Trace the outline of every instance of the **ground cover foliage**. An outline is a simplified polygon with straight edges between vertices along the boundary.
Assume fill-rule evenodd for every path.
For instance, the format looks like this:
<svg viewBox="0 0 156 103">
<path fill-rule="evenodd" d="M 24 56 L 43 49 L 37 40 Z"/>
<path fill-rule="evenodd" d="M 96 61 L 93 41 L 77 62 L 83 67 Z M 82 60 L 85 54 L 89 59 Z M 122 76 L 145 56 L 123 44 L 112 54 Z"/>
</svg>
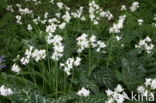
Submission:
<svg viewBox="0 0 156 103">
<path fill-rule="evenodd" d="M 156 0 L 0 0 L 0 79 L 0 103 L 152 103 L 147 101 L 135 102 L 130 99 L 132 90 L 135 93 L 139 93 L 145 96 L 153 96 L 152 93 L 154 93 L 156 88 L 156 51 L 155 47 L 156 43 Z"/>
</svg>

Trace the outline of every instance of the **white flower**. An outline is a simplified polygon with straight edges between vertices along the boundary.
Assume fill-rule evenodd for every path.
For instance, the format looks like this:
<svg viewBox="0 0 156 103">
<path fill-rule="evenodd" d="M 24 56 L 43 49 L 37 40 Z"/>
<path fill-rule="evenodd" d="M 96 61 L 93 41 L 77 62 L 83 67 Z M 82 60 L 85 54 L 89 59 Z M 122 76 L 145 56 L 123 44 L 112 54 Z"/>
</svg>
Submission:
<svg viewBox="0 0 156 103">
<path fill-rule="evenodd" d="M 108 96 L 112 96 L 114 92 L 111 90 L 109 89 L 105 91 L 107 95 Z"/>
<path fill-rule="evenodd" d="M 81 87 L 83 88 L 76 93 L 80 96 L 88 97 L 90 95 L 90 91 L 86 89 L 83 87 Z"/>
<path fill-rule="evenodd" d="M 0 95 L 5 96 L 9 96 L 13 94 L 13 92 L 10 88 L 6 88 L 3 84 L 0 88 Z"/>
<path fill-rule="evenodd" d="M 151 38 L 147 36 L 145 39 L 141 40 L 140 41 L 138 45 L 135 45 L 136 48 L 143 48 L 148 54 L 151 53 L 152 49 L 153 51 L 154 45 L 152 44 L 148 44 L 152 41 Z"/>
<path fill-rule="evenodd" d="M 23 65 L 25 65 L 29 63 L 29 58 L 23 57 L 22 56 L 21 60 L 20 60 Z"/>
<path fill-rule="evenodd" d="M 151 89 L 156 89 L 156 80 L 154 80 L 156 79 L 152 80 L 151 87 Z"/>
<path fill-rule="evenodd" d="M 126 6 L 124 5 L 122 5 L 120 10 L 122 11 L 127 10 Z"/>
<path fill-rule="evenodd" d="M 75 67 L 76 67 L 80 65 L 81 59 L 80 57 L 76 57 L 76 59 L 72 58 L 68 58 L 65 63 L 60 63 L 60 67 L 63 67 L 64 71 L 68 74 L 66 75 L 71 75 L 71 71 L 75 65 Z"/>
<path fill-rule="evenodd" d="M 42 50 L 34 49 L 34 51 L 32 46 L 30 46 L 29 49 L 27 49 L 25 53 L 25 57 L 22 57 L 21 60 L 20 60 L 23 65 L 25 65 L 29 63 L 30 58 L 35 59 L 36 63 L 37 62 L 40 60 L 45 59 L 46 55 L 46 50 Z"/>
<path fill-rule="evenodd" d="M 32 21 L 36 24 L 38 24 L 39 23 L 38 19 L 33 19 Z"/>
<path fill-rule="evenodd" d="M 84 16 L 80 18 L 82 21 L 85 21 L 86 19 Z"/>
<path fill-rule="evenodd" d="M 55 36 L 50 33 L 49 34 L 46 39 L 47 43 L 49 44 L 53 44 L 53 49 L 54 51 L 51 57 L 53 60 L 58 61 L 63 55 L 64 47 L 62 43 L 61 43 L 63 39 L 60 35 L 55 35 Z"/>
<path fill-rule="evenodd" d="M 96 36 L 95 35 L 91 35 L 89 39 L 88 34 L 83 33 L 82 35 L 77 38 L 78 51 L 76 52 L 80 53 L 85 49 L 91 47 L 96 48 L 97 53 L 98 52 L 101 52 L 102 51 L 103 53 L 106 52 L 101 50 L 103 49 L 107 46 L 104 42 L 100 41 L 98 41 L 96 40 Z"/>
<path fill-rule="evenodd" d="M 60 29 L 64 29 L 66 25 L 66 23 L 64 22 L 60 24 L 59 27 Z"/>
<path fill-rule="evenodd" d="M 97 36 L 93 35 L 89 38 L 89 41 L 91 44 L 93 48 L 97 46 L 96 42 L 97 40 L 96 41 L 96 37 Z"/>
<path fill-rule="evenodd" d="M 76 57 L 76 61 L 75 59 L 74 64 L 76 66 L 79 66 L 80 65 L 81 59 L 80 57 Z"/>
<path fill-rule="evenodd" d="M 147 87 L 151 85 L 152 79 L 150 78 L 146 78 L 145 81 L 146 79 L 145 84 Z"/>
<path fill-rule="evenodd" d="M 113 25 L 114 26 L 109 29 L 109 33 L 120 33 L 120 31 L 123 27 L 124 22 L 126 17 L 126 15 L 122 15 L 121 17 L 120 15 L 118 22 L 113 24 Z"/>
<path fill-rule="evenodd" d="M 54 0 L 52 0 L 48 1 L 52 4 L 54 3 Z"/>
<path fill-rule="evenodd" d="M 110 20 L 114 17 L 113 16 L 110 12 L 111 11 L 103 11 L 102 7 L 101 9 L 99 5 L 94 2 L 96 1 L 91 1 L 89 4 L 89 17 L 91 21 L 92 23 L 93 21 L 93 24 L 97 25 L 99 23 L 100 17 L 105 17 L 109 20 Z"/>
<path fill-rule="evenodd" d="M 57 24 L 56 26 L 53 22 L 52 24 L 46 27 L 46 32 L 48 33 L 52 33 L 56 31 L 57 27 Z"/>
<path fill-rule="evenodd" d="M 137 89 L 137 91 L 143 95 L 144 96 L 153 96 L 153 90 L 155 90 L 156 88 L 156 79 L 154 79 L 148 78 L 148 80 L 147 78 L 144 84 L 144 85 L 139 86 Z"/>
<path fill-rule="evenodd" d="M 144 86 L 140 86 L 137 88 L 137 92 L 142 93 L 144 93 L 145 89 Z"/>
<path fill-rule="evenodd" d="M 21 4 L 16 4 L 17 7 L 21 8 Z"/>
<path fill-rule="evenodd" d="M 23 65 L 25 65 L 29 63 L 30 58 L 32 54 L 33 47 L 31 46 L 30 45 L 29 50 L 28 48 L 25 52 L 25 57 L 22 57 L 21 60 L 20 60 Z"/>
<path fill-rule="evenodd" d="M 139 9 L 139 2 L 133 2 L 131 8 L 130 6 L 130 11 L 133 12 L 137 10 L 138 7 Z"/>
<path fill-rule="evenodd" d="M 39 60 L 45 59 L 46 55 L 46 50 L 40 50 L 36 49 L 32 52 L 32 56 L 31 54 L 32 58 L 34 58 L 37 63 Z"/>
<path fill-rule="evenodd" d="M 121 92 L 124 90 L 120 84 L 116 86 L 118 87 L 115 88 L 115 91 L 120 93 Z"/>
<path fill-rule="evenodd" d="M 124 97 L 123 95 L 116 92 L 114 92 L 113 97 L 117 103 L 123 103 L 125 98 Z"/>
<path fill-rule="evenodd" d="M 18 65 L 14 64 L 13 65 L 11 69 L 11 71 L 18 73 L 21 71 L 20 67 Z"/>
<path fill-rule="evenodd" d="M 108 98 L 108 100 L 104 103 L 122 103 L 126 100 L 125 99 L 129 100 L 129 98 L 125 92 L 124 91 L 124 90 L 120 84 L 118 85 L 117 86 L 114 90 L 114 91 L 108 89 L 107 91 L 106 89 L 106 91 Z"/>
<path fill-rule="evenodd" d="M 21 9 L 23 8 L 19 8 L 19 13 L 20 11 L 21 15 L 29 14 L 33 13 L 33 11 L 27 8 Z"/>
<path fill-rule="evenodd" d="M 22 24 L 21 20 L 23 18 L 19 15 L 17 15 L 16 18 L 16 22 L 21 25 Z"/>
<path fill-rule="evenodd" d="M 97 47 L 99 47 L 95 50 L 98 52 L 102 51 L 100 50 L 103 49 L 107 46 L 104 42 L 100 41 L 97 41 Z M 103 52 L 104 52 L 104 51 L 103 50 Z"/>
<path fill-rule="evenodd" d="M 8 5 L 7 8 L 8 11 L 14 12 L 14 10 L 12 6 L 13 5 Z"/>
<path fill-rule="evenodd" d="M 142 93 L 143 95 L 144 96 L 148 96 L 149 92 L 150 91 L 146 90 Z"/>
<path fill-rule="evenodd" d="M 77 44 L 79 47 L 78 52 L 81 53 L 84 49 L 89 47 L 89 41 L 87 39 L 88 35 L 84 33 L 79 37 L 77 38 L 77 42 L 78 40 Z"/>
<path fill-rule="evenodd" d="M 81 18 L 83 10 L 83 7 L 80 7 L 76 12 L 72 12 L 71 15 L 75 18 Z M 84 18 L 83 16 L 82 20 Z"/>
<path fill-rule="evenodd" d="M 145 39 L 145 41 L 150 42 L 152 41 L 150 37 L 148 35 Z"/>
<path fill-rule="evenodd" d="M 63 3 L 61 2 L 57 2 L 57 5 L 61 10 L 63 6 Z"/>
<path fill-rule="evenodd" d="M 33 29 L 31 25 L 29 24 L 28 23 L 27 28 L 30 32 L 32 29 Z"/>
<path fill-rule="evenodd" d="M 55 60 L 53 61 L 58 61 L 63 55 L 63 54 L 58 52 L 54 52 L 51 57 L 51 59 Z"/>
<path fill-rule="evenodd" d="M 122 39 L 121 37 L 117 36 L 116 35 L 116 40 L 119 41 Z"/>
<path fill-rule="evenodd" d="M 106 102 L 105 100 L 105 103 L 114 103 L 115 100 L 113 98 L 109 98 Z"/>
<path fill-rule="evenodd" d="M 145 45 L 145 49 L 149 55 L 150 52 L 151 54 L 152 49 L 153 51 L 154 45 L 152 44 L 148 44 L 150 45 Z"/>
<path fill-rule="evenodd" d="M 48 16 L 48 12 L 45 12 L 44 16 L 45 20 Z"/>
<path fill-rule="evenodd" d="M 68 23 L 70 21 L 71 17 L 69 11 L 66 11 L 65 15 L 62 16 L 62 19 L 64 19 L 64 21 Z"/>
<path fill-rule="evenodd" d="M 141 26 L 143 22 L 143 19 L 138 19 L 138 24 Z"/>
</svg>

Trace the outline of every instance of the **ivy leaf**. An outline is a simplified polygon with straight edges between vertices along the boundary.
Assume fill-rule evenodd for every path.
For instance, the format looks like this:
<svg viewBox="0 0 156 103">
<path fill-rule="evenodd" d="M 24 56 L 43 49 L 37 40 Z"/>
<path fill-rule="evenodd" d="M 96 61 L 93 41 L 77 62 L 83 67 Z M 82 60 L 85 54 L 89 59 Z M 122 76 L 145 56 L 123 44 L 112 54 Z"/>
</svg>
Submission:
<svg viewBox="0 0 156 103">
<path fill-rule="evenodd" d="M 143 79 L 145 75 L 146 71 L 143 65 L 136 59 L 124 59 L 126 58 L 122 59 L 122 79 L 125 84 L 130 88 L 128 89 L 133 89 L 137 88 L 137 86 L 145 79 Z"/>
<path fill-rule="evenodd" d="M 108 88 L 113 88 L 115 84 L 116 84 L 115 79 L 112 72 L 110 68 L 98 68 L 94 69 L 97 70 L 93 73 L 93 77 L 97 84 L 101 86 L 104 86 Z"/>
</svg>

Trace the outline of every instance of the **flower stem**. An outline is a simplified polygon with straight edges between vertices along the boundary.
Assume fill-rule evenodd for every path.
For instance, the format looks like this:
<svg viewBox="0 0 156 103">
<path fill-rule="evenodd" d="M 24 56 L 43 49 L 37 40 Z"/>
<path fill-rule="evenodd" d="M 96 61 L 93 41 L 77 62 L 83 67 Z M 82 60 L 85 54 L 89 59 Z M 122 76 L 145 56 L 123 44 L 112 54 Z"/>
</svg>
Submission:
<svg viewBox="0 0 156 103">
<path fill-rule="evenodd" d="M 71 81 L 70 86 L 70 92 L 72 89 L 74 77 L 74 69 L 73 69 Z"/>
<path fill-rule="evenodd" d="M 56 88 L 55 86 L 56 91 L 55 89 L 56 93 L 56 97 L 57 97 L 58 89 L 58 71 L 57 64 L 57 60 L 55 63 L 55 73 L 56 81 L 55 79 L 56 85 L 55 83 Z"/>
<path fill-rule="evenodd" d="M 91 51 L 89 46 L 88 55 L 89 55 L 88 58 L 88 75 L 90 78 L 91 72 Z"/>
<path fill-rule="evenodd" d="M 114 38 L 114 34 L 112 34 L 112 37 L 110 39 L 108 44 L 110 44 L 110 51 L 107 63 L 107 67 L 108 67 L 111 59 L 113 47 L 112 44 L 114 43 L 112 43 Z"/>
</svg>

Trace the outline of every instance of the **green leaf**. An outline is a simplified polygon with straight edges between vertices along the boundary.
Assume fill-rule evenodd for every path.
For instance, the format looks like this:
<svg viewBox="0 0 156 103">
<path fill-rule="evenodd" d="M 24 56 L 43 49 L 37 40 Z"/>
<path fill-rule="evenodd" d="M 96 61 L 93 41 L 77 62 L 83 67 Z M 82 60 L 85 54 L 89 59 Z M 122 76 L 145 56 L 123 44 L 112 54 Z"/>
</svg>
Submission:
<svg viewBox="0 0 156 103">
<path fill-rule="evenodd" d="M 97 84 L 101 85 L 99 86 L 104 86 L 108 88 L 113 88 L 116 83 L 112 72 L 110 68 L 97 68 L 94 70 L 97 70 L 93 73 L 93 77 Z"/>
<path fill-rule="evenodd" d="M 120 71 L 115 69 L 114 68 L 115 77 L 116 77 L 118 81 L 122 81 L 122 75 Z"/>
</svg>

